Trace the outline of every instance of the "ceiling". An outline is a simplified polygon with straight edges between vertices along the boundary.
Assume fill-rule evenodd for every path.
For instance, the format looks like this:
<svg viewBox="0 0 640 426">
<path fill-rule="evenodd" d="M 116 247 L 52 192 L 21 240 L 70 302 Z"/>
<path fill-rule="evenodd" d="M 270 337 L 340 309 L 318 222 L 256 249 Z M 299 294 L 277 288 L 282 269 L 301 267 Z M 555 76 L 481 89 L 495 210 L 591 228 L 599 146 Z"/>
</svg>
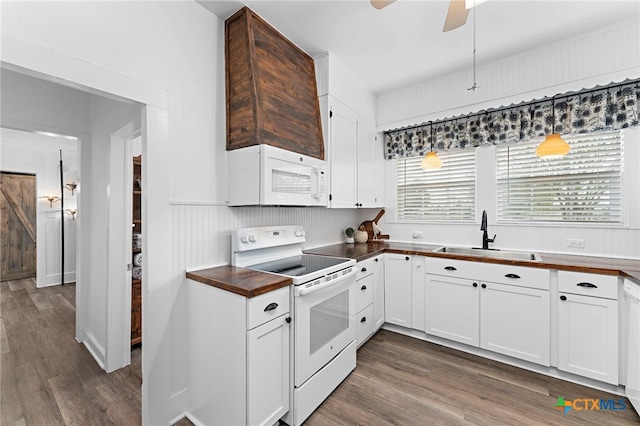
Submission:
<svg viewBox="0 0 640 426">
<path fill-rule="evenodd" d="M 230 1 L 198 0 L 200 4 L 222 19 L 226 19 L 245 4 L 312 56 L 329 50 L 339 58 L 376 94 L 407 86 L 460 69 L 472 67 L 473 49 L 473 11 L 463 27 L 443 34 L 442 29 L 448 8 L 448 0 L 399 0 L 381 10 L 374 9 L 367 0 Z M 476 8 L 477 64 L 527 50 L 620 22 L 638 20 L 640 13 L 640 0 L 617 1 L 609 0 L 593 1 L 489 0 Z"/>
</svg>

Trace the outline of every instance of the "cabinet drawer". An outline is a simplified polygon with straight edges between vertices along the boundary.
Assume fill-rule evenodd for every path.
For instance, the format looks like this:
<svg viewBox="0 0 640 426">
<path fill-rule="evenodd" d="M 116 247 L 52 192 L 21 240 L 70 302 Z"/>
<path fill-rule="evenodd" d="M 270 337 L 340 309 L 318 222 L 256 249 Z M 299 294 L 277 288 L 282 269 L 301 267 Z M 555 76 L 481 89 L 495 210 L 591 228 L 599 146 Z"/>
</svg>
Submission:
<svg viewBox="0 0 640 426">
<path fill-rule="evenodd" d="M 478 279 L 478 262 L 474 262 L 440 258 L 427 257 L 425 260 L 425 267 L 426 273 L 454 277 L 463 278 Z"/>
<path fill-rule="evenodd" d="M 357 272 L 356 275 L 356 280 L 359 280 L 372 274 L 374 270 L 374 258 L 370 258 L 363 261 L 357 262 L 356 267 Z"/>
<path fill-rule="evenodd" d="M 372 334 L 374 330 L 373 309 L 373 305 L 371 304 L 357 314 L 356 319 L 356 336 L 357 340 L 356 343 L 358 347 Z"/>
<path fill-rule="evenodd" d="M 492 282 L 522 287 L 533 288 L 544 290 L 550 290 L 550 272 L 548 269 L 496 264 L 483 264 L 483 271 L 480 280 L 485 281 Z"/>
<path fill-rule="evenodd" d="M 371 274 L 357 281 L 356 288 L 356 296 L 357 306 L 356 311 L 359 312 L 367 306 L 373 303 L 374 283 L 374 276 L 375 275 Z"/>
<path fill-rule="evenodd" d="M 559 292 L 606 298 L 618 300 L 618 277 L 614 275 L 605 275 L 566 271 L 558 271 L 559 283 Z"/>
<path fill-rule="evenodd" d="M 289 287 L 285 287 L 256 297 L 247 299 L 247 329 L 252 329 L 273 319 L 285 313 L 289 312 Z"/>
</svg>

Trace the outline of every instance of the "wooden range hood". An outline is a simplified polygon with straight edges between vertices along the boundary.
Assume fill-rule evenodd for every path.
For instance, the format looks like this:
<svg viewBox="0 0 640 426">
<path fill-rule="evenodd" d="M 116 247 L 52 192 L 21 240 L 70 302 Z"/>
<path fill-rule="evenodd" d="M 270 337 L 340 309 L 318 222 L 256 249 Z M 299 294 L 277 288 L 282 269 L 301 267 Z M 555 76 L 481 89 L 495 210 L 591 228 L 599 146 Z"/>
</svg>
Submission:
<svg viewBox="0 0 640 426">
<path fill-rule="evenodd" d="M 315 72 L 313 59 L 248 8 L 244 7 L 225 21 L 226 101 L 227 151 L 259 144 L 266 144 L 324 160 L 324 146 Z"/>
</svg>

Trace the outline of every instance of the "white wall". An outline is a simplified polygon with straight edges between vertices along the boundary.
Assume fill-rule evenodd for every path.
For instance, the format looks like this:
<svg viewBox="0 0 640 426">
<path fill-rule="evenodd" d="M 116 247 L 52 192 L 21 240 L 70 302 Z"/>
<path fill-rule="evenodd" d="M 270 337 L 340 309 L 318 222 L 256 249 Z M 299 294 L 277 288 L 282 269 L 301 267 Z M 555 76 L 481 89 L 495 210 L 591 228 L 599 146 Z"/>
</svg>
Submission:
<svg viewBox="0 0 640 426">
<path fill-rule="evenodd" d="M 640 77 L 640 22 L 635 20 L 591 31 L 573 38 L 497 61 L 478 65 L 478 82 L 481 88 L 475 92 L 465 90 L 472 80 L 470 68 L 424 82 L 416 86 L 402 89 L 380 95 L 377 104 L 377 121 L 379 130 L 395 128 L 511 104 L 626 79 Z M 491 191 L 495 166 L 494 149 L 476 149 L 478 178 L 476 223 L 468 225 L 401 223 L 396 220 L 396 161 L 385 161 L 387 214 L 384 218 L 384 231 L 391 234 L 392 239 L 427 243 L 477 246 L 481 242 L 480 221 L 482 209 L 489 212 L 489 231 L 497 234 L 495 248 L 534 250 L 563 253 L 630 258 L 640 258 L 640 195 L 637 186 L 627 183 L 640 181 L 637 165 L 640 160 L 640 133 L 637 128 L 626 132 L 625 141 L 625 196 L 628 208 L 627 217 L 631 219 L 626 227 L 620 228 L 597 226 L 531 226 L 499 225 L 495 224 L 495 191 Z M 585 248 L 568 248 L 566 239 L 585 239 Z M 412 239 L 412 231 L 423 231 L 424 239 Z"/>
<path fill-rule="evenodd" d="M 63 150 L 64 174 L 64 183 L 79 182 L 78 167 L 77 142 L 8 129 L 2 129 L 2 138 L 0 158 L 2 171 L 35 174 L 37 189 L 36 229 L 37 263 L 36 278 L 37 288 L 61 283 L 61 217 L 59 201 L 51 205 L 44 197 L 50 195 L 60 196 L 60 150 Z M 66 213 L 63 218 L 65 233 L 65 282 L 74 282 L 76 278 L 76 221 Z M 64 189 L 64 209 L 77 209 L 77 193 Z"/>
</svg>

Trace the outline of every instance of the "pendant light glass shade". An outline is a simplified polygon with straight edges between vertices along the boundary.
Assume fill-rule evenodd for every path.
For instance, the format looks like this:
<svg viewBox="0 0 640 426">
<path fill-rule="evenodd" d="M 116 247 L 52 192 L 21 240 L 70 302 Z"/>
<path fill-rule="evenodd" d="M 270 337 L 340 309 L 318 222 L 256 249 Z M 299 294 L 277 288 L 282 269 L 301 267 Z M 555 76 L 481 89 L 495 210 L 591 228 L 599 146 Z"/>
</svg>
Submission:
<svg viewBox="0 0 640 426">
<path fill-rule="evenodd" d="M 437 156 L 436 152 L 430 151 L 426 155 L 421 162 L 421 168 L 425 170 L 440 169 L 442 166 L 442 160 Z"/>
<path fill-rule="evenodd" d="M 570 152 L 570 147 L 568 143 L 562 139 L 558 133 L 553 133 L 546 136 L 545 140 L 537 147 L 535 151 L 537 156 L 541 158 L 546 158 L 550 159 L 563 157 Z"/>
</svg>

